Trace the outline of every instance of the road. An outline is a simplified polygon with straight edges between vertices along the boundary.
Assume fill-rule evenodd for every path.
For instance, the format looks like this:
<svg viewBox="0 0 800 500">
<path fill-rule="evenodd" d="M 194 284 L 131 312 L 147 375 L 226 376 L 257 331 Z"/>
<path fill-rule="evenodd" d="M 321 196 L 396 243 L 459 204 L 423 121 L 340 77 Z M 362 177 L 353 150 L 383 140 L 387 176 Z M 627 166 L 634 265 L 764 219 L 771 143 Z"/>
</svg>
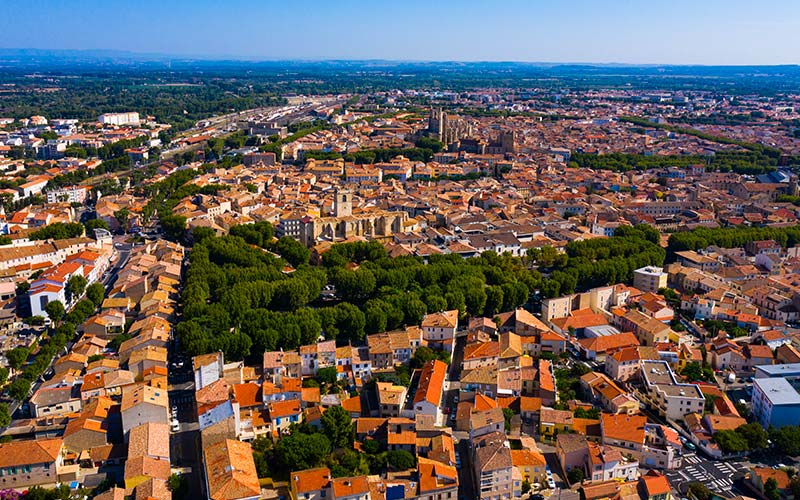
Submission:
<svg viewBox="0 0 800 500">
<path fill-rule="evenodd" d="M 685 494 L 689 484 L 698 482 L 703 484 L 713 491 L 725 497 L 730 498 L 737 495 L 734 484 L 735 480 L 744 474 L 747 469 L 746 465 L 740 462 L 711 461 L 695 454 L 684 455 L 683 465 L 680 469 L 665 471 L 665 474 L 673 487 L 682 494 Z"/>
<path fill-rule="evenodd" d="M 101 282 L 108 292 L 112 286 L 120 270 L 127 262 L 130 256 L 132 245 L 123 243 L 115 235 L 114 239 L 117 252 L 117 259 L 101 279 Z M 63 350 L 51 359 L 47 369 L 45 370 L 44 375 L 40 377 L 32 384 L 26 400 L 37 391 L 45 380 L 45 378 L 52 369 L 53 362 L 61 356 L 70 352 L 74 344 L 82 333 L 76 331 L 76 336 L 72 339 L 70 339 Z M 17 413 L 23 402 L 14 401 L 9 404 L 9 411 L 14 418 L 23 418 L 24 416 Z"/>
</svg>

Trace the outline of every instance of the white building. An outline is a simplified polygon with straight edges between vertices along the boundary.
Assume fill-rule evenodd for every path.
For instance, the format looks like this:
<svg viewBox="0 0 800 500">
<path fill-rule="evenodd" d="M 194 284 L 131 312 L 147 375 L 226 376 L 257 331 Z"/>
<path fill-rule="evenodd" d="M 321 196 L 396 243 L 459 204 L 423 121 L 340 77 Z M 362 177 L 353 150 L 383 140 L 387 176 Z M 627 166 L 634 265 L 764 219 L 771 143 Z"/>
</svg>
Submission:
<svg viewBox="0 0 800 500">
<path fill-rule="evenodd" d="M 644 292 L 649 292 L 656 293 L 658 290 L 667 286 L 667 282 L 668 274 L 663 269 L 656 266 L 648 266 L 634 270 L 634 278 L 633 287 Z"/>
<path fill-rule="evenodd" d="M 122 113 L 109 113 L 103 114 L 98 117 L 98 121 L 102 124 L 119 126 L 128 125 L 138 126 L 140 123 L 140 118 L 138 112 L 126 112 Z"/>
</svg>

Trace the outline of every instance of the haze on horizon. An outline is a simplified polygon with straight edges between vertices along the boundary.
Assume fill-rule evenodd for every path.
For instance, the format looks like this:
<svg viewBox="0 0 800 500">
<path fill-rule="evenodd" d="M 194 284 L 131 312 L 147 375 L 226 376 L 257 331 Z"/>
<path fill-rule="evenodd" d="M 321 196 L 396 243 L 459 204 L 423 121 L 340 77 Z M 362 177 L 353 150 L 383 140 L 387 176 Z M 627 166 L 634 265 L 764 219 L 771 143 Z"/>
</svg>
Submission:
<svg viewBox="0 0 800 500">
<path fill-rule="evenodd" d="M 0 21 L 0 47 L 75 50 L 114 50 L 217 59 L 229 58 L 259 60 L 292 59 L 359 59 L 460 61 L 511 61 L 653 64 L 760 65 L 800 63 L 800 3 L 795 0 L 765 0 L 758 2 L 743 0 L 676 0 L 670 3 L 621 0 L 524 1 L 454 0 L 396 2 L 359 0 L 289 2 L 236 0 L 221 2 L 209 0 L 128 1 L 9 0 Z"/>
</svg>

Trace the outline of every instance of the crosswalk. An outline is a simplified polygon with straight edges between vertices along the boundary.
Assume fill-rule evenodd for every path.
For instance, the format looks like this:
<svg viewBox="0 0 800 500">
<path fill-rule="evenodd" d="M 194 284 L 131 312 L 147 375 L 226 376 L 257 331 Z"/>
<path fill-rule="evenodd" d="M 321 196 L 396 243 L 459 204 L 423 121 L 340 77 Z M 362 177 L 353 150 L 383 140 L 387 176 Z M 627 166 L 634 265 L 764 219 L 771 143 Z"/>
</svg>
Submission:
<svg viewBox="0 0 800 500">
<path fill-rule="evenodd" d="M 743 464 L 736 462 L 717 462 L 706 460 L 694 454 L 683 456 L 683 465 L 680 469 L 671 471 L 668 475 L 670 479 L 679 482 L 701 482 L 714 492 L 727 496 L 732 496 L 733 480 L 733 476 L 742 469 Z"/>
</svg>

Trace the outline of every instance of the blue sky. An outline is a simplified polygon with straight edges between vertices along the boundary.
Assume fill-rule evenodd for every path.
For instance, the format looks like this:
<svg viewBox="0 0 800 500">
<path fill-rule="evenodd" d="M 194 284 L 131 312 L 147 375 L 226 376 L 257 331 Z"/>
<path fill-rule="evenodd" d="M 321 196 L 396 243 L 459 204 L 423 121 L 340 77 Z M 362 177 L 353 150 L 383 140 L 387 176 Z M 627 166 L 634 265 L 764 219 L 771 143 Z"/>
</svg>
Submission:
<svg viewBox="0 0 800 500">
<path fill-rule="evenodd" d="M 360 59 L 650 63 L 663 64 L 775 64 L 800 63 L 800 0 L 401 0 L 101 0 L 4 0 L 0 20 L 0 48 L 83 49 L 109 49 L 218 58 L 273 59 Z"/>
</svg>

